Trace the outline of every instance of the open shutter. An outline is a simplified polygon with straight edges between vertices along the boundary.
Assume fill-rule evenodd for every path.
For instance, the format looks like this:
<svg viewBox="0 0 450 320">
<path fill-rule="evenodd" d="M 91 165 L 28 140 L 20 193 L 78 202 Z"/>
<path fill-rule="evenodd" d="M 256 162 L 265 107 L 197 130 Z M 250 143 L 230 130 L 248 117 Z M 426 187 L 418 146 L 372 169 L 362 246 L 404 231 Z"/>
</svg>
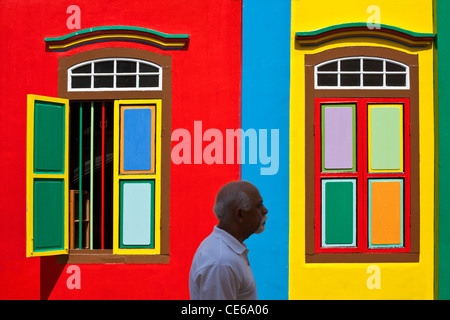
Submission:
<svg viewBox="0 0 450 320">
<path fill-rule="evenodd" d="M 27 238 L 27 257 L 68 254 L 68 142 L 69 132 L 68 128 L 69 114 L 68 100 L 34 95 L 28 95 L 27 102 Z"/>
<path fill-rule="evenodd" d="M 114 107 L 114 155 L 114 183 L 113 254 L 160 254 L 160 216 L 161 162 L 161 100 L 116 100 Z"/>
</svg>

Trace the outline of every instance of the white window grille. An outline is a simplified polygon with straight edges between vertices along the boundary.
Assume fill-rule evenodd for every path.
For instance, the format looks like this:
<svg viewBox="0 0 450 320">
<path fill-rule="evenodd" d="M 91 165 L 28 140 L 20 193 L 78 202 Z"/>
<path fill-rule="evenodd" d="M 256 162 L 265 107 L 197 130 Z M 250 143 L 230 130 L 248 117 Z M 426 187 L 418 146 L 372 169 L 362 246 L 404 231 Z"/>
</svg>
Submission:
<svg viewBox="0 0 450 320">
<path fill-rule="evenodd" d="M 108 58 L 106 59 L 99 59 L 85 62 L 75 65 L 68 69 L 68 91 L 125 91 L 148 90 L 162 90 L 162 70 L 161 66 L 143 60 L 124 58 Z"/>
<path fill-rule="evenodd" d="M 315 66 L 315 88 L 319 89 L 409 89 L 409 67 L 399 62 L 375 57 L 351 57 L 327 61 Z"/>
</svg>

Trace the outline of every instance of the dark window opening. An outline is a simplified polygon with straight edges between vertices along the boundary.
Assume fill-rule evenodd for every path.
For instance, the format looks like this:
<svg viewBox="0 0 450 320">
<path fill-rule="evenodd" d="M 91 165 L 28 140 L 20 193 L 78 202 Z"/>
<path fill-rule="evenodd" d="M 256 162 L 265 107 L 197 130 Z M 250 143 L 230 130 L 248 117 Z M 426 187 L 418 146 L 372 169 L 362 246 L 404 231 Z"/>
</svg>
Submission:
<svg viewBox="0 0 450 320">
<path fill-rule="evenodd" d="M 360 86 L 360 75 L 358 74 L 341 74 L 341 86 Z"/>
<path fill-rule="evenodd" d="M 104 102 L 70 102 L 70 112 L 69 165 L 69 239 L 70 249 L 112 249 L 113 227 L 113 125 L 113 101 Z M 79 195 L 81 190 L 82 195 L 81 210 Z M 82 219 L 80 232 L 80 210 Z M 80 174 L 80 162 L 82 170 Z"/>
<path fill-rule="evenodd" d="M 352 59 L 348 60 L 342 60 L 341 63 L 341 71 L 360 71 L 360 59 Z"/>
<path fill-rule="evenodd" d="M 318 85 L 321 86 L 336 86 L 338 85 L 337 81 L 338 75 L 336 74 L 319 74 L 318 77 Z"/>
</svg>

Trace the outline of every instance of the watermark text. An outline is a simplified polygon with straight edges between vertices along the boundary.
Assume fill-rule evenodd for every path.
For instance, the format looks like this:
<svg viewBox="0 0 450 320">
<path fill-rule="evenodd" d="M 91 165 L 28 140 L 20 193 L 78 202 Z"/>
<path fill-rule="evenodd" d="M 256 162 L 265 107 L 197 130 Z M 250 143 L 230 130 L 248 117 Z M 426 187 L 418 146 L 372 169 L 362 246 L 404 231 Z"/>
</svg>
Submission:
<svg viewBox="0 0 450 320">
<path fill-rule="evenodd" d="M 173 131 L 171 138 L 172 142 L 178 142 L 172 147 L 171 158 L 174 164 L 240 164 L 260 164 L 260 175 L 275 175 L 279 169 L 279 129 L 255 129 L 251 128 L 244 130 L 240 128 L 236 129 L 226 129 L 225 132 L 215 128 L 210 128 L 204 131 L 202 121 L 194 121 L 193 130 L 189 130 L 184 128 L 179 128 Z"/>
</svg>

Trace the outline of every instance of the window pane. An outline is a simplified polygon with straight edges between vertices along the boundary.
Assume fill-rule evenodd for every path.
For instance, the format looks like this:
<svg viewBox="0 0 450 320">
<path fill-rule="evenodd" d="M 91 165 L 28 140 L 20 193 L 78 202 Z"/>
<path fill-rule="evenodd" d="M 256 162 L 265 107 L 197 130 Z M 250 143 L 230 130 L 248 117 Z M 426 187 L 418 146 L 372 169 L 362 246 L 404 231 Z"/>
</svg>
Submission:
<svg viewBox="0 0 450 320">
<path fill-rule="evenodd" d="M 322 170 L 356 170 L 356 163 L 355 152 L 356 148 L 355 129 L 355 105 L 350 105 L 343 104 L 341 105 L 322 105 L 322 112 Z"/>
<path fill-rule="evenodd" d="M 341 86 L 360 86 L 360 74 L 341 74 Z"/>
<path fill-rule="evenodd" d="M 66 110 L 64 104 L 54 103 L 42 101 L 35 101 L 34 120 L 34 151 L 33 168 L 35 173 L 64 173 L 64 158 L 65 143 L 64 139 L 65 131 L 65 114 Z"/>
<path fill-rule="evenodd" d="M 114 69 L 114 61 L 105 61 L 101 62 L 96 62 L 94 65 L 94 72 L 97 73 L 113 73 Z"/>
<path fill-rule="evenodd" d="M 154 161 L 155 140 L 154 142 L 155 111 L 155 107 L 141 108 L 134 108 L 130 107 L 123 110 L 121 129 L 122 138 L 121 159 L 121 164 L 123 171 L 121 167 L 121 173 L 126 173 L 134 171 L 141 171 L 155 172 Z"/>
<path fill-rule="evenodd" d="M 158 87 L 159 85 L 159 75 L 149 75 L 145 76 L 139 76 L 139 87 Z"/>
<path fill-rule="evenodd" d="M 113 76 L 95 76 L 94 79 L 94 88 L 112 88 L 113 86 Z"/>
<path fill-rule="evenodd" d="M 363 70 L 366 71 L 383 71 L 383 61 L 381 60 L 368 59 L 364 59 L 363 62 Z"/>
<path fill-rule="evenodd" d="M 353 59 L 349 60 L 342 60 L 341 63 L 341 71 L 360 71 L 360 59 Z"/>
<path fill-rule="evenodd" d="M 383 74 L 364 74 L 363 77 L 363 85 L 366 86 L 383 86 Z"/>
<path fill-rule="evenodd" d="M 369 111 L 368 119 L 369 149 L 369 172 L 379 171 L 377 172 L 399 171 L 403 170 L 402 160 L 403 156 L 403 124 L 402 105 L 393 104 L 387 105 L 368 105 Z"/>
<path fill-rule="evenodd" d="M 134 76 L 117 76 L 117 81 L 116 86 L 121 88 L 128 87 L 136 87 L 136 76 L 132 75 Z"/>
<path fill-rule="evenodd" d="M 386 62 L 386 71 L 406 71 L 406 68 L 401 65 L 394 63 L 390 62 Z"/>
<path fill-rule="evenodd" d="M 139 247 L 154 247 L 154 182 L 143 180 L 141 181 L 120 181 L 121 202 L 120 207 L 120 247 L 130 246 Z"/>
<path fill-rule="evenodd" d="M 338 63 L 336 60 L 336 62 L 332 62 L 324 65 L 318 68 L 318 71 L 337 71 L 337 67 Z"/>
<path fill-rule="evenodd" d="M 159 69 L 156 67 L 148 64 L 142 63 L 140 63 L 139 66 L 139 72 L 159 72 Z"/>
<path fill-rule="evenodd" d="M 337 86 L 337 74 L 318 74 L 318 85 L 321 86 Z"/>
<path fill-rule="evenodd" d="M 47 179 L 33 179 L 33 234 L 33 251 L 64 250 L 65 221 L 64 214 L 64 202 L 65 198 L 64 179 L 57 179 L 53 180 Z"/>
<path fill-rule="evenodd" d="M 91 86 L 91 77 L 89 76 L 73 76 L 71 79 L 71 88 L 75 89 L 76 88 L 90 88 Z"/>
<path fill-rule="evenodd" d="M 322 246 L 356 246 L 356 179 L 339 180 L 322 179 L 322 224 L 321 228 L 322 234 Z"/>
<path fill-rule="evenodd" d="M 136 62 L 132 61 L 117 61 L 117 73 L 135 73 L 136 71 Z"/>
<path fill-rule="evenodd" d="M 83 66 L 77 67 L 79 68 L 72 69 L 72 71 L 70 71 L 74 74 L 85 73 L 91 73 L 91 63 L 87 64 Z"/>
<path fill-rule="evenodd" d="M 369 247 L 384 246 L 403 246 L 403 180 L 381 180 L 369 179 L 369 208 L 368 212 L 369 216 Z"/>
<path fill-rule="evenodd" d="M 404 74 L 387 74 L 386 77 L 386 85 L 389 86 L 397 86 L 402 87 L 406 86 L 406 75 Z"/>
</svg>

